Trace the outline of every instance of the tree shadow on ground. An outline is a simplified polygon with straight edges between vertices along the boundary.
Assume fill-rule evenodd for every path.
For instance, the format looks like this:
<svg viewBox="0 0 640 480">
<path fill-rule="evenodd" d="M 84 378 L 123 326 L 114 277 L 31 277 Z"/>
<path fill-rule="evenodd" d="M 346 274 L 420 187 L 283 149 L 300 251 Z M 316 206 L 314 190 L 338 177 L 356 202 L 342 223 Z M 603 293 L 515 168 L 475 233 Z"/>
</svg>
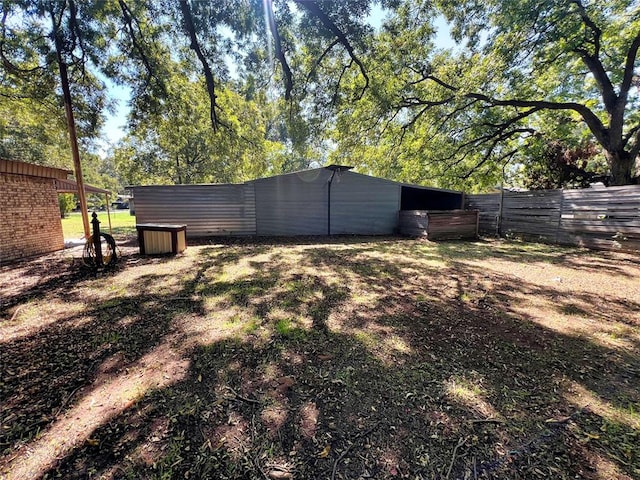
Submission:
<svg viewBox="0 0 640 480">
<path fill-rule="evenodd" d="M 480 260 L 487 261 L 495 259 L 517 262 L 560 264 L 575 270 L 590 271 L 605 269 L 612 275 L 619 275 L 628 276 L 627 272 L 620 266 L 625 265 L 636 267 L 640 265 L 640 255 L 627 253 L 622 254 L 615 251 L 598 251 L 558 245 L 551 245 L 540 243 L 515 241 L 511 240 L 496 240 L 492 239 L 473 242 L 458 241 L 442 242 L 436 242 L 437 253 L 451 259 Z"/>
<path fill-rule="evenodd" d="M 10 308 L 25 302 L 34 297 L 53 292 L 63 293 L 72 289 L 77 283 L 92 278 L 112 276 L 131 266 L 163 263 L 171 261 L 172 256 L 146 257 L 135 255 L 123 255 L 120 251 L 118 255 L 121 259 L 113 266 L 97 270 L 84 264 L 81 251 L 76 252 L 77 256 L 67 255 L 63 252 L 58 252 L 39 258 L 29 259 L 10 265 L 0 267 L 0 274 L 5 283 L 0 300 L 0 321 L 10 318 Z"/>
<path fill-rule="evenodd" d="M 22 466 L 55 429 L 66 422 L 73 429 L 72 415 L 101 413 L 105 415 L 63 449 L 33 475 L 58 474 L 66 478 L 396 478 L 633 478 L 639 466 L 637 391 L 640 346 L 630 333 L 626 346 L 599 343 L 593 335 L 553 329 L 520 311 L 527 296 L 562 298 L 599 322 L 614 322 L 616 316 L 630 320 L 640 309 L 633 300 L 608 317 L 589 293 L 566 298 L 553 289 L 523 282 L 514 285 L 510 279 L 458 261 L 456 254 L 444 259 L 447 266 L 425 264 L 435 253 L 422 251 L 423 244 L 391 241 L 344 244 L 246 244 L 202 247 L 189 263 L 162 273 L 151 271 L 137 276 L 117 294 L 30 336 L 2 343 L 11 361 L 1 366 L 4 437 L 5 465 Z M 110 401 L 116 409 L 102 410 L 90 401 Z M 125 391 L 121 401 L 102 386 Z"/>
</svg>

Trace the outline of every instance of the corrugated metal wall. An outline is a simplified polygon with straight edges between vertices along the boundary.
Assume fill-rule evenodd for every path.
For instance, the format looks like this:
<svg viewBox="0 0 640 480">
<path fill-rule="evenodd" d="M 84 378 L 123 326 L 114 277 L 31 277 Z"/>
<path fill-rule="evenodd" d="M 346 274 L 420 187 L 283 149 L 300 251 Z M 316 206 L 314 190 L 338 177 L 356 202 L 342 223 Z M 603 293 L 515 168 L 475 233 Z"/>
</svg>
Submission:
<svg viewBox="0 0 640 480">
<path fill-rule="evenodd" d="M 329 197 L 328 182 L 334 172 L 329 168 L 317 168 L 310 170 L 255 180 L 239 185 L 186 185 L 133 187 L 136 210 L 137 223 L 186 224 L 188 236 L 243 235 L 279 236 L 298 235 L 328 235 Z M 388 180 L 347 171 L 335 172 L 331 186 L 331 234 L 385 235 L 396 233 L 398 226 L 398 213 L 401 207 L 402 184 Z M 413 191 L 424 187 L 414 186 Z"/>
<path fill-rule="evenodd" d="M 331 234 L 352 234 L 377 235 L 392 234 L 397 230 L 398 222 L 398 212 L 400 208 L 401 185 L 391 181 L 352 172 L 345 172 L 335 175 L 331 189 Z"/>
<path fill-rule="evenodd" d="M 328 182 L 332 174 L 332 170 L 322 168 L 312 170 L 251 181 L 255 185 L 257 229 L 258 235 L 326 235 L 328 231 Z M 331 234 L 393 234 L 397 227 L 397 218 L 400 205 L 400 184 L 386 180 L 350 172 L 335 173 L 331 188 Z"/>
<path fill-rule="evenodd" d="M 332 171 L 321 168 L 260 179 L 249 182 L 255 186 L 256 212 L 256 226 L 258 235 L 327 235 L 327 199 L 328 192 L 327 183 Z"/>
<path fill-rule="evenodd" d="M 233 185 L 229 184 L 217 185 L 173 185 L 133 187 L 136 209 L 136 223 L 187 224 L 187 237 L 227 235 L 256 235 L 256 215 L 254 185 L 248 183 Z"/>
</svg>

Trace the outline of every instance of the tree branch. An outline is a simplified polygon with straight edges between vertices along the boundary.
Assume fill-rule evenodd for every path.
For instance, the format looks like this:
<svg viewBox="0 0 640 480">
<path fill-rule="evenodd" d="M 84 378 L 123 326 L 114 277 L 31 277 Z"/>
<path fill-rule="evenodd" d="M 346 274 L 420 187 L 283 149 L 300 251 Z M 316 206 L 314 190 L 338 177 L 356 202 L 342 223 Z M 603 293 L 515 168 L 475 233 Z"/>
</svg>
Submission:
<svg viewBox="0 0 640 480">
<path fill-rule="evenodd" d="M 486 163 L 490 158 L 498 143 L 499 142 L 493 142 L 490 149 L 483 157 L 480 161 L 463 175 L 459 176 L 458 178 L 466 180 L 476 171 Z M 513 157 L 518 151 L 518 149 L 514 149 L 495 159 L 497 164 L 506 159 Z"/>
<path fill-rule="evenodd" d="M 638 33 L 632 42 L 627 54 L 622 82 L 621 82 L 619 95 L 620 99 L 626 103 L 629 91 L 632 85 L 634 74 L 634 67 L 640 45 L 640 31 Z"/>
<path fill-rule="evenodd" d="M 434 133 L 431 138 L 434 138 L 436 134 L 442 131 L 444 126 L 446 125 L 448 121 L 452 119 L 454 116 L 470 107 L 480 100 L 475 99 L 471 99 L 471 101 L 459 106 L 452 110 L 443 117 L 439 125 Z"/>
<path fill-rule="evenodd" d="M 554 102 L 542 100 L 531 100 L 509 99 L 504 100 L 496 99 L 484 94 L 471 92 L 461 95 L 465 98 L 473 99 L 481 101 L 493 106 L 507 106 L 527 108 L 531 108 L 536 110 L 565 110 L 574 111 L 580 115 L 596 138 L 600 144 L 606 148 L 610 145 L 611 141 L 608 130 L 597 116 L 589 108 L 582 104 L 575 102 Z M 425 78 L 434 82 L 446 89 L 453 92 L 459 92 L 459 88 L 454 86 L 439 78 L 429 73 Z"/>
<path fill-rule="evenodd" d="M 214 79 L 212 71 L 198 41 L 190 7 L 187 0 L 179 0 L 185 28 L 190 38 L 190 48 L 194 50 L 203 67 L 207 88 L 210 100 L 210 117 L 213 130 L 216 131 L 220 123 L 217 117 L 216 108 L 217 108 Z"/>
<path fill-rule="evenodd" d="M 349 68 L 351 68 L 353 62 L 351 60 L 348 65 L 343 65 L 343 66 L 342 70 L 336 83 L 336 87 L 334 91 L 332 96 L 331 103 L 329 103 L 333 106 L 336 106 L 338 101 L 339 90 L 339 86 L 341 82 L 344 75 Z"/>
<path fill-rule="evenodd" d="M 465 97 L 478 99 L 495 106 L 508 106 L 528 108 L 534 108 L 538 110 L 546 109 L 547 110 L 565 110 L 574 111 L 580 115 L 594 135 L 603 146 L 608 147 L 610 144 L 609 132 L 598 117 L 589 108 L 582 104 L 574 102 L 557 102 L 513 99 L 505 100 L 494 99 L 486 95 L 477 93 L 468 93 Z"/>
<path fill-rule="evenodd" d="M 274 42 L 275 54 L 283 70 L 285 83 L 285 100 L 289 100 L 291 96 L 291 92 L 293 88 L 293 79 L 291 70 L 286 59 L 286 57 L 282 48 L 281 38 L 275 20 L 275 16 L 273 10 L 273 0 L 264 0 L 264 3 L 266 10 L 267 19 Z"/>
<path fill-rule="evenodd" d="M 473 138 L 457 146 L 451 154 L 441 160 L 447 164 L 447 168 L 453 168 L 461 163 L 472 153 L 486 144 L 490 145 L 483 156 L 481 162 L 468 173 L 467 178 L 478 167 L 485 163 L 490 157 L 493 152 L 500 142 L 504 141 L 515 135 L 522 134 L 533 134 L 537 133 L 535 129 L 524 127 L 515 128 L 508 131 L 505 125 L 504 129 L 497 132 L 491 132 L 481 136 Z M 449 163 L 448 161 L 456 158 L 455 161 Z"/>
<path fill-rule="evenodd" d="M 397 105 L 397 109 L 416 107 L 417 106 L 430 108 L 431 107 L 444 105 L 452 101 L 455 97 L 450 97 L 440 100 L 423 100 L 417 97 L 406 97 L 408 98 L 403 98 L 401 102 Z"/>
<path fill-rule="evenodd" d="M 11 62 L 6 56 L 4 51 L 4 47 L 6 36 L 6 21 L 9 11 L 4 2 L 3 1 L 2 10 L 1 26 L 0 49 L 0 59 L 4 68 L 11 73 L 18 76 L 27 76 L 42 69 L 42 67 L 38 66 L 28 69 L 21 68 Z"/>
<path fill-rule="evenodd" d="M 409 121 L 402 125 L 403 132 L 401 137 L 404 137 L 405 131 L 410 128 L 432 107 L 445 105 L 451 101 L 452 97 L 437 101 L 425 101 L 412 98 L 403 100 L 396 108 L 398 112 L 404 108 L 409 108 L 417 106 L 421 106 L 422 107 Z"/>
<path fill-rule="evenodd" d="M 579 14 L 585 27 L 591 31 L 593 37 L 591 41 L 594 47 L 594 52 L 591 54 L 595 57 L 599 57 L 601 47 L 601 43 L 602 31 L 591 18 L 588 14 L 584 5 L 583 5 L 581 0 L 571 0 L 577 6 Z"/>
<path fill-rule="evenodd" d="M 85 76 L 86 52 L 86 47 L 83 38 L 82 32 L 79 25 L 77 8 L 74 0 L 68 0 L 69 4 L 69 30 L 72 42 L 70 52 L 75 51 L 76 47 L 79 46 L 81 55 L 79 61 L 74 61 L 74 64 L 79 64 L 83 80 Z"/>
<path fill-rule="evenodd" d="M 636 129 L 635 133 L 631 136 L 631 148 L 629 149 L 630 155 L 632 159 L 637 159 L 637 158 L 640 154 L 640 129 Z"/>
<path fill-rule="evenodd" d="M 496 124 L 496 123 L 487 122 L 483 123 L 483 125 L 501 130 L 502 131 L 508 127 L 521 120 L 541 110 L 540 108 L 536 108 L 534 107 L 511 118 L 504 122 Z"/>
<path fill-rule="evenodd" d="M 626 146 L 631 139 L 636 135 L 640 129 L 640 124 L 638 124 L 631 128 L 626 134 L 623 138 L 623 146 Z"/>
<path fill-rule="evenodd" d="M 359 97 L 360 99 L 368 87 L 369 83 L 369 78 L 367 74 L 365 66 L 355 53 L 356 52 L 344 33 L 340 30 L 327 14 L 322 11 L 317 3 L 313 0 L 294 0 L 296 4 L 300 5 L 308 11 L 314 16 L 319 19 L 322 24 L 335 36 L 347 51 L 351 59 L 359 68 L 361 73 L 365 80 L 365 84 Z"/>
<path fill-rule="evenodd" d="M 601 41 L 602 31 L 589 16 L 581 0 L 571 0 L 577 6 L 579 14 L 585 26 L 592 34 L 593 53 L 582 47 L 577 47 L 573 50 L 579 54 L 585 64 L 593 75 L 600 89 L 605 107 L 608 113 L 612 114 L 616 111 L 618 104 L 618 97 L 607 73 L 600 59 Z"/>
<path fill-rule="evenodd" d="M 430 80 L 448 90 L 455 92 L 459 91 L 459 88 L 454 86 L 435 76 L 431 74 L 426 74 L 422 80 L 419 81 Z"/>
<path fill-rule="evenodd" d="M 320 64 L 324 58 L 330 51 L 333 47 L 339 44 L 339 40 L 335 39 L 334 41 L 329 44 L 323 52 L 316 60 L 314 64 L 310 70 L 305 83 L 307 83 L 310 81 L 311 77 L 316 71 Z"/>
<path fill-rule="evenodd" d="M 141 37 L 143 33 L 139 23 L 130 8 L 124 0 L 118 0 L 118 3 L 121 9 L 126 29 L 129 31 L 129 34 L 133 48 L 137 51 L 144 66 L 147 72 L 147 77 L 144 84 L 148 85 L 153 77 L 162 91 L 166 90 L 164 83 L 161 79 L 157 77 L 155 70 L 146 54 L 144 49 L 138 40 L 138 36 L 134 27 L 134 20 L 139 34 Z"/>
</svg>

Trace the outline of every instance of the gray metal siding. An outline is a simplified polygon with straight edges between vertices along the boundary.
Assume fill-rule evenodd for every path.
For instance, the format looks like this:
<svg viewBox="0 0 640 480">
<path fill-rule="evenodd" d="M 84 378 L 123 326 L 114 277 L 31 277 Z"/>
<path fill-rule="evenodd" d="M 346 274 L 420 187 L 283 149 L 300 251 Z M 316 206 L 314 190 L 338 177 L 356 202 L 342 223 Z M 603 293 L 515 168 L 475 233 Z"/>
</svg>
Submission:
<svg viewBox="0 0 640 480">
<path fill-rule="evenodd" d="M 282 236 L 295 235 L 326 235 L 328 231 L 328 182 L 333 172 L 325 167 L 255 180 L 239 185 L 188 185 L 133 187 L 137 219 L 138 223 L 153 223 L 186 224 L 188 236 L 243 235 Z M 331 234 L 351 234 L 370 235 L 391 234 L 397 231 L 402 189 L 402 184 L 388 180 L 347 171 L 335 174 L 331 187 Z M 413 189 L 432 190 L 426 187 L 413 186 Z"/>
<path fill-rule="evenodd" d="M 331 234 L 340 234 L 382 235 L 394 233 L 397 229 L 400 203 L 401 185 L 392 181 L 350 172 L 335 175 L 331 189 Z"/>
<path fill-rule="evenodd" d="M 133 187 L 135 203 L 136 223 L 187 224 L 187 237 L 237 235 L 256 235 L 255 191 L 252 183 L 234 185 L 227 184 L 217 185 L 170 185 Z"/>
<path fill-rule="evenodd" d="M 251 183 L 255 184 L 257 229 L 258 235 L 326 235 L 328 231 L 328 182 L 332 174 L 330 170 L 321 168 L 297 173 L 256 180 Z M 331 234 L 358 234 L 369 235 L 393 233 L 397 227 L 401 184 L 386 180 L 350 172 L 335 173 L 331 189 Z"/>
<path fill-rule="evenodd" d="M 323 168 L 306 171 L 260 179 L 250 182 L 255 188 L 256 214 L 256 227 L 258 235 L 323 235 L 327 233 L 327 182 L 332 172 Z"/>
</svg>

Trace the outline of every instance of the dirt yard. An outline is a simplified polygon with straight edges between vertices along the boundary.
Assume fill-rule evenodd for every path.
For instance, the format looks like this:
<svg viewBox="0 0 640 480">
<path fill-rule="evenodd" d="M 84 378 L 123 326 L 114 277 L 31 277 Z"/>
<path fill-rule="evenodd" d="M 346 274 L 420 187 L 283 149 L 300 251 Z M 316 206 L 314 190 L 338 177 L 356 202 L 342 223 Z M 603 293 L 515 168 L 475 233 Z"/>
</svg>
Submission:
<svg viewBox="0 0 640 480">
<path fill-rule="evenodd" d="M 275 241 L 232 241 L 191 246 L 180 257 L 140 258 L 134 246 L 122 247 L 124 256 L 115 270 L 93 275 L 69 251 L 0 269 L 0 477 L 7 480 L 44 478 L 157 479 L 536 479 L 640 479 L 640 256 L 498 241 L 432 243 L 394 238 L 322 238 Z"/>
</svg>

